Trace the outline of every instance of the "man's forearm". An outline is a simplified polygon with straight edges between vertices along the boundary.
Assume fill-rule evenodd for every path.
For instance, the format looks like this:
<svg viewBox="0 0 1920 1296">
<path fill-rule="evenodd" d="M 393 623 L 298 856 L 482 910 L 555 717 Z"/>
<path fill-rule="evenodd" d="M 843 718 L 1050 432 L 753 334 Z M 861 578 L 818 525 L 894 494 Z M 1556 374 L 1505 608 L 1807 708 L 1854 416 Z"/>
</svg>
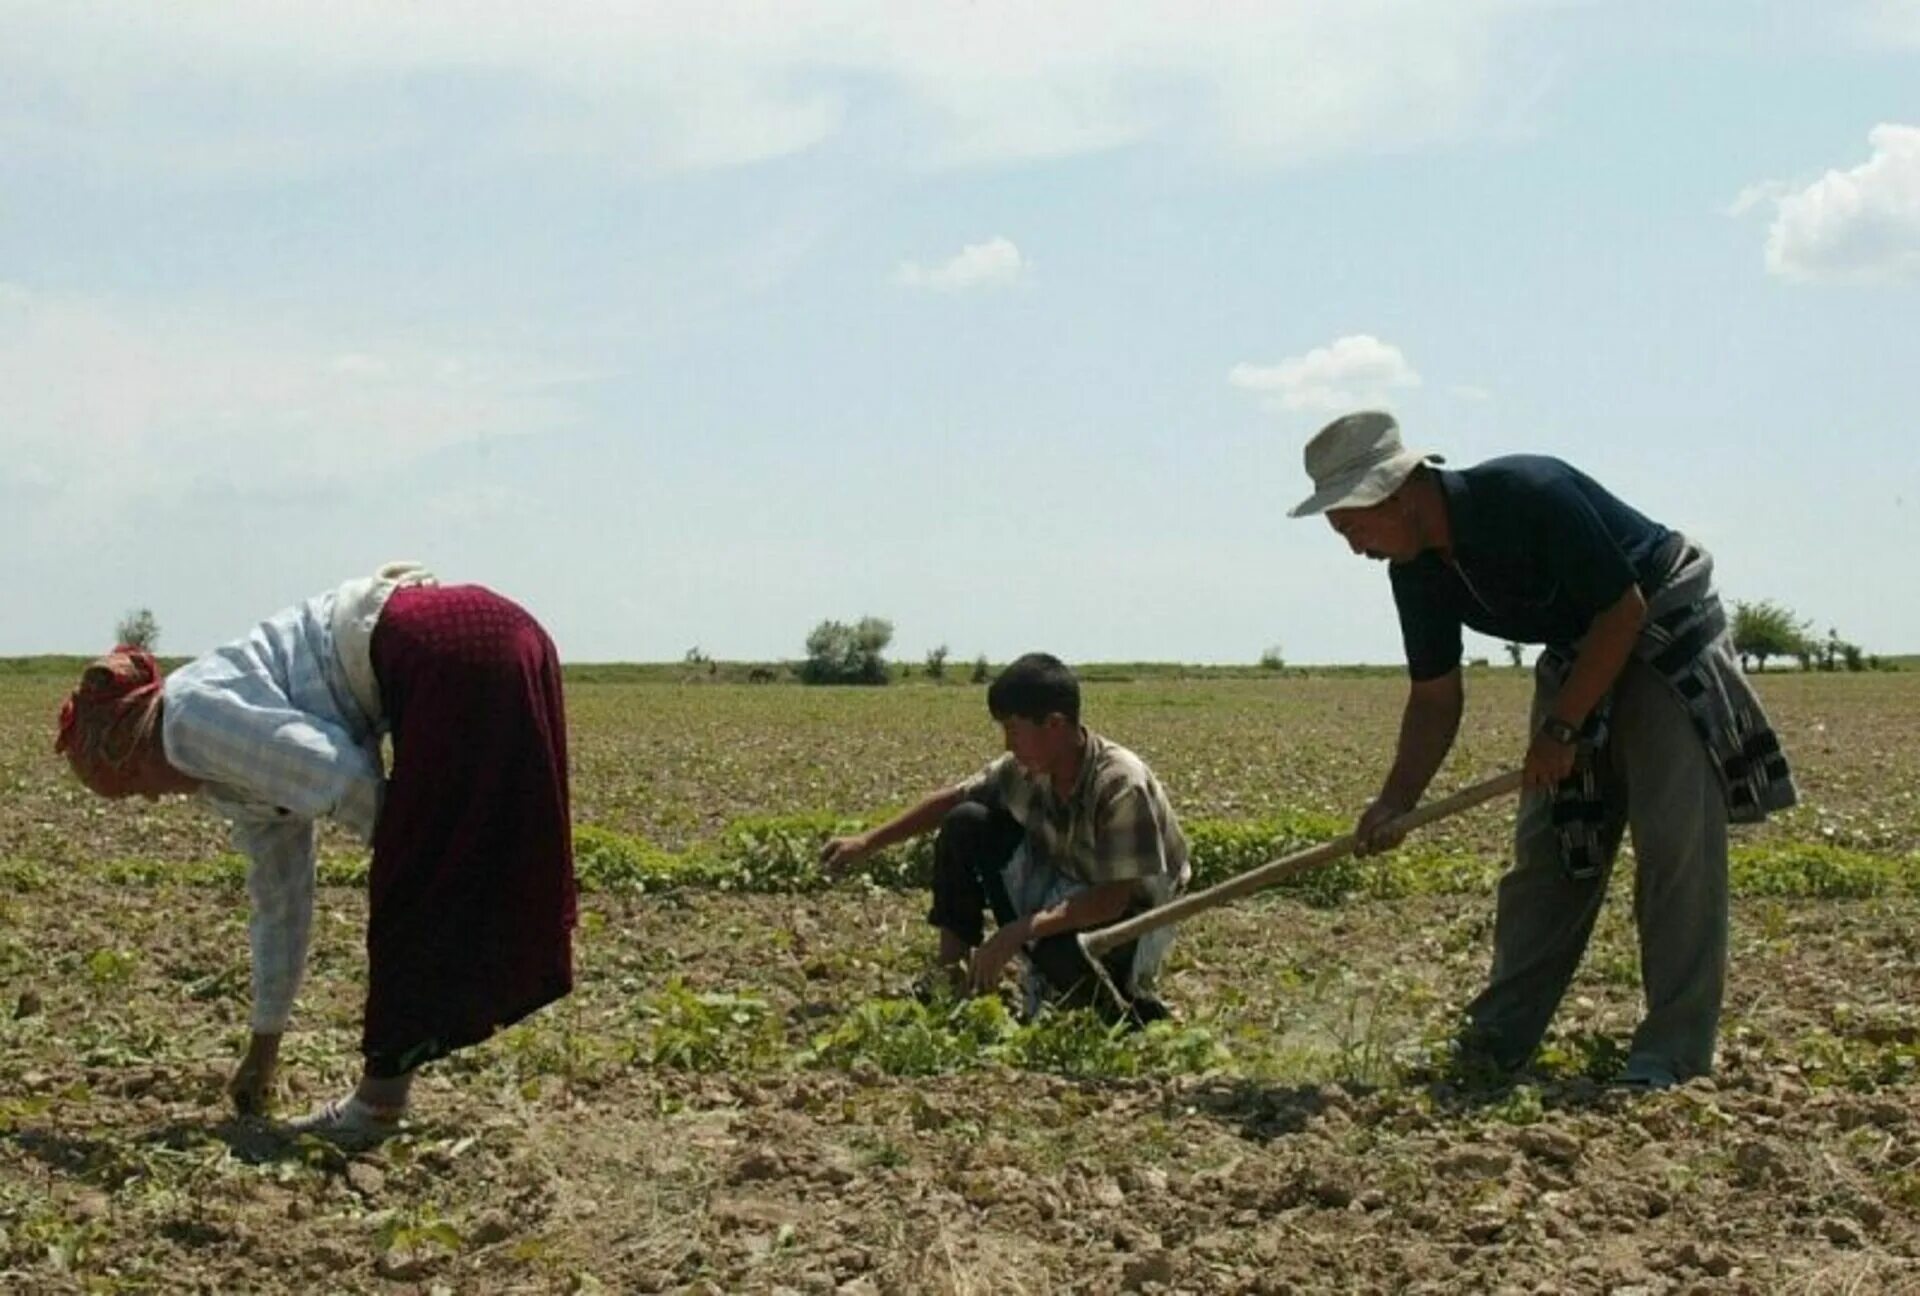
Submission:
<svg viewBox="0 0 1920 1296">
<path fill-rule="evenodd" d="M 1414 808 L 1439 769 L 1454 742 L 1463 709 L 1463 699 L 1457 697 L 1410 698 L 1404 713 L 1394 763 L 1379 797 L 1405 809 Z"/>
<path fill-rule="evenodd" d="M 1550 709 L 1553 717 L 1578 728 L 1605 694 L 1612 688 L 1633 652 L 1645 620 L 1646 604 L 1637 587 L 1631 587 L 1618 603 L 1597 617 Z"/>
</svg>

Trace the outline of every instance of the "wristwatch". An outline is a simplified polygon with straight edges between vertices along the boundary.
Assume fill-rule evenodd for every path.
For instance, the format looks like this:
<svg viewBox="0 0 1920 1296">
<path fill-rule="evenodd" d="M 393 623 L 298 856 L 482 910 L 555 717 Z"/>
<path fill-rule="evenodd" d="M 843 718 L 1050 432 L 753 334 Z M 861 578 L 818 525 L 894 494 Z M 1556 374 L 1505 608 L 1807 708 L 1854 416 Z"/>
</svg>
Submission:
<svg viewBox="0 0 1920 1296">
<path fill-rule="evenodd" d="M 1541 732 L 1554 741 L 1567 746 L 1577 746 L 1580 736 L 1580 728 L 1557 717 L 1550 717 L 1541 725 Z"/>
</svg>

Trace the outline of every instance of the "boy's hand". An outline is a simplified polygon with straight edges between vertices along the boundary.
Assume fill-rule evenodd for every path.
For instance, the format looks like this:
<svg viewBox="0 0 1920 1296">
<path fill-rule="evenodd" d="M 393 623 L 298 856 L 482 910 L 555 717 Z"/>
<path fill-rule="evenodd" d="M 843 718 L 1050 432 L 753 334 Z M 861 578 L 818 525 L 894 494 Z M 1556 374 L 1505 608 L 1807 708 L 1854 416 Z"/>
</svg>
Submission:
<svg viewBox="0 0 1920 1296">
<path fill-rule="evenodd" d="M 819 859 L 822 871 L 832 876 L 849 868 L 870 853 L 872 848 L 869 838 L 864 833 L 850 836 L 833 838 L 823 846 Z"/>
<path fill-rule="evenodd" d="M 975 950 L 969 964 L 968 987 L 973 994 L 990 993 L 1001 980 L 1008 964 L 1027 942 L 1027 925 L 1024 920 L 1000 927 L 991 938 Z"/>
</svg>

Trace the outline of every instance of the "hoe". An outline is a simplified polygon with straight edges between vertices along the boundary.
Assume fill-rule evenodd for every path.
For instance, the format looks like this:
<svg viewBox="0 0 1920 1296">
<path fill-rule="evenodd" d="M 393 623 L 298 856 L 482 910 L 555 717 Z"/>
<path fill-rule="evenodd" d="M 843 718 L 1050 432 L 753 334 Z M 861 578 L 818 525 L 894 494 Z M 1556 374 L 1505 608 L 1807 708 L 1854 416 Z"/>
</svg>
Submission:
<svg viewBox="0 0 1920 1296">
<path fill-rule="evenodd" d="M 1106 970 L 1100 956 L 1151 931 L 1223 905 L 1238 898 L 1352 855 L 1358 840 L 1351 833 L 1325 843 L 1264 863 L 1210 888 L 1177 899 L 1112 926 L 1078 934 L 1076 938 L 1104 992 L 1123 1014 L 1132 1007 Z M 1478 783 L 1443 799 L 1421 806 L 1391 822 L 1389 831 L 1407 832 L 1449 817 L 1520 787 L 1522 772 L 1515 770 Z"/>
</svg>

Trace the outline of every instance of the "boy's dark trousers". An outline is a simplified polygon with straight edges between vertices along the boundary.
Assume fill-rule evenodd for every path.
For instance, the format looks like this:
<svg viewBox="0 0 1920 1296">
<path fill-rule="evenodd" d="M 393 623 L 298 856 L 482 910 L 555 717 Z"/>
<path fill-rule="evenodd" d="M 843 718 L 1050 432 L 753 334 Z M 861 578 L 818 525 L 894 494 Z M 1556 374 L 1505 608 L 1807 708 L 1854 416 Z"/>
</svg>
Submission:
<svg viewBox="0 0 1920 1296">
<path fill-rule="evenodd" d="M 930 923 L 955 934 L 971 948 L 984 943 L 984 915 L 990 909 L 999 927 L 1018 919 L 1006 887 L 1003 870 L 1026 834 L 1022 825 L 1003 809 L 968 801 L 951 810 L 943 820 L 935 844 Z M 1053 1001 L 1064 1007 L 1094 1006 L 1110 1020 L 1125 1016 L 1137 1025 L 1167 1014 L 1157 1001 L 1145 997 L 1125 1012 L 1102 992 L 1088 958 L 1073 933 L 1063 933 L 1035 941 L 1026 952 L 1051 989 Z M 1137 942 L 1130 942 L 1105 954 L 1101 960 L 1113 984 L 1125 993 L 1130 981 Z M 1124 917 L 1131 917 L 1143 908 L 1136 904 Z"/>
</svg>

